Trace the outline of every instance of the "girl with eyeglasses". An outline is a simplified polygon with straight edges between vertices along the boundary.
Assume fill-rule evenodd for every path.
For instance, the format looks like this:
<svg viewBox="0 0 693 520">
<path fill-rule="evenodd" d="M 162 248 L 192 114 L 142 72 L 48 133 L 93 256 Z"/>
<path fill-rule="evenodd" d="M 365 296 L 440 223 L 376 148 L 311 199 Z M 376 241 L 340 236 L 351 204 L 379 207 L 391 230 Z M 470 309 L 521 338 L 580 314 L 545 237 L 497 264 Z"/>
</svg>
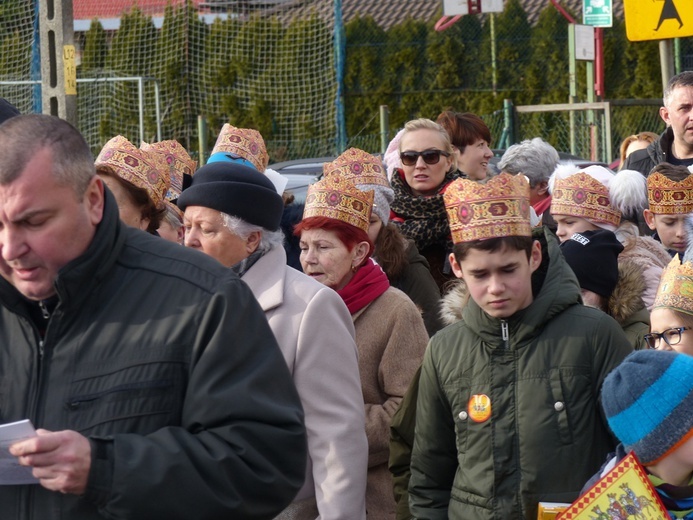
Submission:
<svg viewBox="0 0 693 520">
<path fill-rule="evenodd" d="M 455 179 L 464 176 L 456 167 L 456 160 L 450 137 L 442 126 L 429 119 L 422 118 L 407 122 L 399 139 L 399 156 L 402 168 L 396 168 L 390 181 L 395 195 L 391 208 L 391 221 L 397 225 L 404 236 L 413 240 L 419 251 L 429 263 L 432 275 L 441 290 L 446 282 L 454 278 L 447 261 L 452 244 L 443 198 L 443 194 L 448 185 Z"/>
<path fill-rule="evenodd" d="M 650 333 L 645 335 L 644 338 L 649 348 L 661 350 L 673 350 L 693 356 L 693 264 L 690 258 L 693 254 L 690 247 L 680 261 L 678 254 L 663 272 L 657 293 L 650 316 Z M 692 224 L 689 219 L 686 224 L 687 230 L 691 234 Z"/>
</svg>

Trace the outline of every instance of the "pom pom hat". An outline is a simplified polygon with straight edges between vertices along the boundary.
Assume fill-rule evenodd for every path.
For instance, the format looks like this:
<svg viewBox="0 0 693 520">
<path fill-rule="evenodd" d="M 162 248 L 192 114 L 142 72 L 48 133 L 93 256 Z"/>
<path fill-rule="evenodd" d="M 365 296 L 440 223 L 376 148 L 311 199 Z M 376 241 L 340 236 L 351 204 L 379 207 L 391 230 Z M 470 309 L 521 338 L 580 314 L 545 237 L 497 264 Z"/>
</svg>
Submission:
<svg viewBox="0 0 693 520">
<path fill-rule="evenodd" d="M 674 451 L 693 435 L 693 357 L 671 351 L 641 350 L 631 354 L 606 377 L 602 389 L 602 405 L 610 428 L 628 451 L 633 451 L 644 465 L 656 463 Z"/>
</svg>

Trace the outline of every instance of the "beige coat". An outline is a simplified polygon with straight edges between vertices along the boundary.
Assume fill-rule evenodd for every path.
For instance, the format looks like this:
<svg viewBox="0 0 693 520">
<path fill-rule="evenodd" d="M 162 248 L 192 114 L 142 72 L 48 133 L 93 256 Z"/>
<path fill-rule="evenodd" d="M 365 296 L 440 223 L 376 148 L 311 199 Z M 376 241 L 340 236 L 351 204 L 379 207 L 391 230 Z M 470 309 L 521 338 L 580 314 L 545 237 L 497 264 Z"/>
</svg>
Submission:
<svg viewBox="0 0 693 520">
<path fill-rule="evenodd" d="M 356 342 L 358 347 L 361 382 L 366 413 L 366 430 L 368 441 L 368 480 L 366 496 L 366 506 L 369 520 L 387 520 L 395 518 L 395 504 L 392 479 L 387 467 L 389 452 L 389 430 L 392 417 L 396 411 L 414 375 L 421 363 L 428 340 L 426 329 L 420 313 L 411 300 L 403 292 L 391 287 L 387 291 L 366 307 L 353 315 L 356 332 Z"/>
<path fill-rule="evenodd" d="M 316 497 L 320 519 L 360 520 L 365 518 L 365 496 L 368 447 L 364 427 L 364 413 L 353 325 L 347 308 L 336 292 L 290 267 L 286 266 L 286 256 L 283 249 L 276 247 L 259 259 L 242 277 L 249 286 L 263 309 L 290 370 L 304 409 L 309 453 L 306 481 L 293 503 L 279 518 L 291 518 L 297 520 L 316 519 L 315 508 L 306 506 Z"/>
</svg>

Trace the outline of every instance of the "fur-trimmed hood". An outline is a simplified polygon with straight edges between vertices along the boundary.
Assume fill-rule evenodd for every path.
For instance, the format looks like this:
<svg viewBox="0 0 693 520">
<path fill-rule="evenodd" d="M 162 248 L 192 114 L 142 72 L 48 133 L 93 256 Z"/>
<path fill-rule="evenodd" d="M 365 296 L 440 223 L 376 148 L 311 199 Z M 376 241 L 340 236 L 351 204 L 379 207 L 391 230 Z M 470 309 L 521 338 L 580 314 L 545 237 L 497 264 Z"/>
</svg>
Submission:
<svg viewBox="0 0 693 520">
<path fill-rule="evenodd" d="M 619 276 L 617 284 L 609 299 L 607 307 L 607 313 L 613 317 L 622 326 L 629 317 L 645 307 L 642 296 L 646 288 L 646 284 L 643 269 L 635 262 L 629 260 L 619 261 L 618 270 Z"/>
<path fill-rule="evenodd" d="M 645 307 L 642 296 L 646 286 L 643 270 L 637 263 L 629 260 L 618 262 L 619 280 L 608 302 L 608 313 L 622 326 L 634 314 Z M 439 313 L 442 321 L 447 326 L 462 320 L 463 310 L 469 299 L 469 294 L 465 283 L 460 279 L 450 282 L 449 288 L 441 300 Z"/>
<path fill-rule="evenodd" d="M 449 283 L 449 287 L 440 302 L 440 308 L 439 315 L 444 325 L 447 326 L 462 320 L 462 312 L 469 299 L 469 294 L 465 283 L 460 278 Z"/>
</svg>

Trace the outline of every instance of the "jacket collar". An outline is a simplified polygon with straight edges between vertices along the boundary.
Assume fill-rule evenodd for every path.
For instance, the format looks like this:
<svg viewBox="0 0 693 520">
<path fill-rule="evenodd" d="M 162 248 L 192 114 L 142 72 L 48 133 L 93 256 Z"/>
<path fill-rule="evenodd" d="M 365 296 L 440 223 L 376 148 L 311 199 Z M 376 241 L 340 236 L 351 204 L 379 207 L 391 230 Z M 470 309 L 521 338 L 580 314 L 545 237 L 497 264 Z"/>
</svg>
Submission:
<svg viewBox="0 0 693 520">
<path fill-rule="evenodd" d="M 61 306 L 72 308 L 78 307 L 90 293 L 107 275 L 113 266 L 124 243 L 125 225 L 120 221 L 118 209 L 115 199 L 106 187 L 104 193 L 104 210 L 102 220 L 97 226 L 94 238 L 85 253 L 70 262 L 60 269 L 54 283 Z M 0 279 L 0 301 L 15 313 L 26 299 L 7 280 Z"/>
<path fill-rule="evenodd" d="M 286 274 L 286 253 L 282 247 L 274 247 L 255 262 L 255 263 L 241 278 L 250 288 L 261 307 L 264 312 L 266 312 L 282 305 L 284 300 L 284 290 Z"/>
</svg>

